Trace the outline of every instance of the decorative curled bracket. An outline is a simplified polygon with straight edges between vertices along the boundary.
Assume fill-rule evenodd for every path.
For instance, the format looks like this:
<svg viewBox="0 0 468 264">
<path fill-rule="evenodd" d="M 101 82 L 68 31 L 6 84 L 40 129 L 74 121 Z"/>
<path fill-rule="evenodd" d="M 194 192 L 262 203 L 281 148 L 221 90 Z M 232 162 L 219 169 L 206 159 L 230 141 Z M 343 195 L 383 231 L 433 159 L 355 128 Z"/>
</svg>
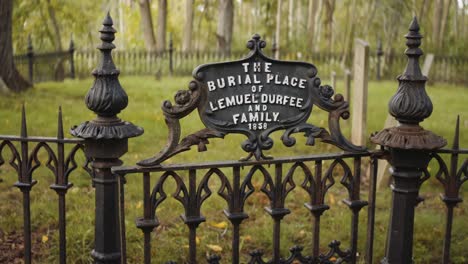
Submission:
<svg viewBox="0 0 468 264">
<path fill-rule="evenodd" d="M 307 137 L 306 145 L 314 145 L 317 138 L 326 143 L 332 144 L 346 151 L 356 152 L 365 151 L 364 147 L 356 146 L 349 142 L 341 132 L 339 120 L 349 118 L 349 105 L 340 94 L 335 95 L 332 87 L 328 85 L 321 85 L 321 81 L 317 74 L 317 68 L 312 64 L 303 62 L 275 60 L 266 56 L 262 50 L 267 44 L 256 34 L 247 43 L 247 47 L 250 51 L 244 59 L 233 61 L 200 65 L 193 72 L 194 79 L 189 84 L 188 90 L 177 91 L 174 99 L 175 104 L 165 100 L 162 108 L 169 131 L 167 143 L 164 149 L 153 157 L 139 162 L 139 166 L 157 166 L 165 160 L 181 152 L 189 150 L 193 145 L 198 145 L 198 151 L 205 151 L 209 138 L 221 138 L 230 133 L 244 134 L 247 138 L 241 145 L 242 149 L 250 154 L 242 160 L 248 160 L 255 156 L 255 160 L 270 159 L 262 152 L 272 148 L 274 144 L 270 134 L 279 130 L 285 130 L 281 140 L 288 147 L 295 145 L 296 140 L 291 134 L 302 133 Z M 192 112 L 196 107 L 201 120 L 206 128 L 189 135 L 181 140 L 181 129 L 179 120 Z M 314 105 L 329 113 L 329 130 L 306 123 Z"/>
<path fill-rule="evenodd" d="M 181 152 L 187 151 L 194 145 L 198 145 L 198 151 L 207 151 L 206 145 L 209 144 L 208 138 L 223 138 L 225 134 L 212 129 L 206 128 L 189 135 L 181 140 L 181 132 L 180 119 L 183 118 L 192 112 L 198 106 L 200 99 L 200 87 L 199 83 L 195 81 L 191 81 L 188 87 L 190 90 L 179 90 L 174 97 L 175 105 L 173 105 L 170 101 L 166 100 L 161 107 L 165 117 L 165 121 L 168 128 L 169 129 L 167 143 L 163 150 L 151 158 L 140 161 L 137 165 L 144 166 L 153 166 L 158 165 L 165 160 Z"/>
</svg>

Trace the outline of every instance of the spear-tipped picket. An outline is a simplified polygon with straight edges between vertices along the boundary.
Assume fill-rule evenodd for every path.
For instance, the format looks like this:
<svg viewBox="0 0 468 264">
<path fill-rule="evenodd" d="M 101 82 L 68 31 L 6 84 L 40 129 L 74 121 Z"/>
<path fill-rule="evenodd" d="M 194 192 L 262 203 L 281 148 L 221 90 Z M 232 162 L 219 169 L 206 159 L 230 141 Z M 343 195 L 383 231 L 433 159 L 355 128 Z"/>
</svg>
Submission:
<svg viewBox="0 0 468 264">
<path fill-rule="evenodd" d="M 450 259 L 451 237 L 452 233 L 453 217 L 453 211 L 455 206 L 459 203 L 463 201 L 459 194 L 461 186 L 464 181 L 459 177 L 463 174 L 458 174 L 458 158 L 459 154 L 457 152 L 459 149 L 459 115 L 457 115 L 457 118 L 454 136 L 452 148 L 452 152 L 450 162 L 450 171 L 446 177 L 445 181 L 441 181 L 445 188 L 445 193 L 441 195 L 442 201 L 446 204 L 447 208 L 447 213 L 445 223 L 445 236 L 443 246 L 443 263 L 451 263 Z"/>
<path fill-rule="evenodd" d="M 57 138 L 60 139 L 64 139 L 63 123 L 62 112 L 62 108 L 63 107 L 59 106 L 58 111 L 58 121 Z"/>
<path fill-rule="evenodd" d="M 22 104 L 21 117 L 21 130 L 20 134 L 22 139 L 21 144 L 21 172 L 19 176 L 19 181 L 22 182 L 29 182 L 28 177 L 28 143 L 25 139 L 28 137 L 27 128 L 26 112 L 24 103 Z"/>
<path fill-rule="evenodd" d="M 455 150 L 459 150 L 459 137 L 460 121 L 460 117 L 461 116 L 457 115 L 456 126 L 454 136 L 452 149 Z"/>
<path fill-rule="evenodd" d="M 26 115 L 25 106 L 23 102 L 22 106 L 21 117 L 21 133 L 20 133 L 22 138 L 27 138 L 27 126 Z"/>
</svg>

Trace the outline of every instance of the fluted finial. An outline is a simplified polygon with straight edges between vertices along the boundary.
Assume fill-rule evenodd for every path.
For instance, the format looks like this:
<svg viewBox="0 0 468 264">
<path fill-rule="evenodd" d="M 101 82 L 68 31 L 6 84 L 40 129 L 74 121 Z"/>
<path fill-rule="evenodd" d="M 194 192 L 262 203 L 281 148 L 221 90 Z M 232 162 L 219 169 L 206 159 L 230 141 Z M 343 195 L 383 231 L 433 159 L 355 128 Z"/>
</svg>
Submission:
<svg viewBox="0 0 468 264">
<path fill-rule="evenodd" d="M 103 22 L 103 27 L 99 32 L 101 33 L 100 37 L 102 42 L 98 47 L 102 54 L 98 67 L 92 72 L 96 79 L 91 89 L 88 93 L 85 99 L 87 107 L 100 116 L 105 116 L 110 117 L 115 116 L 128 105 L 128 99 L 127 95 L 121 86 L 118 80 L 119 71 L 114 63 L 110 52 L 116 47 L 112 42 L 115 38 L 116 31 L 113 27 L 113 23 L 109 14 L 109 12 Z"/>
<path fill-rule="evenodd" d="M 399 86 L 397 92 L 391 99 L 389 103 L 389 113 L 398 120 L 400 125 L 396 127 L 382 130 L 371 138 L 372 142 L 388 147 L 406 149 L 434 149 L 442 147 L 446 144 L 446 140 L 422 128 L 419 123 L 430 116 L 433 110 L 433 106 L 431 101 L 425 90 L 425 83 L 427 78 L 422 74 L 419 63 L 419 58 L 423 53 L 420 48 L 422 36 L 419 32 L 419 25 L 415 16 L 409 27 L 409 31 L 405 36 L 407 49 L 404 51 L 408 58 L 407 65 L 402 75 L 398 76 Z"/>
<path fill-rule="evenodd" d="M 408 61 L 407 66 L 402 76 L 404 78 L 412 80 L 417 80 L 424 81 L 427 79 L 423 75 L 420 68 L 419 63 L 419 57 L 423 55 L 423 51 L 419 47 L 421 44 L 422 35 L 419 32 L 420 28 L 416 17 L 414 17 L 411 23 L 409 28 L 409 32 L 405 36 L 406 40 L 406 46 L 408 47 L 405 52 L 408 57 Z"/>
<path fill-rule="evenodd" d="M 96 139 L 105 138 L 127 138 L 137 136 L 143 134 L 143 129 L 135 126 L 131 123 L 120 120 L 116 115 L 128 106 L 128 97 L 126 93 L 123 89 L 118 79 L 120 72 L 116 67 L 112 58 L 111 51 L 116 47 L 113 43 L 116 31 L 113 27 L 113 20 L 108 12 L 102 23 L 103 27 L 99 30 L 102 43 L 97 47 L 101 52 L 101 58 L 97 68 L 93 70 L 92 74 L 96 77 L 93 85 L 85 97 L 85 103 L 90 110 L 96 113 L 99 116 L 93 121 L 84 123 L 72 129 L 71 133 L 75 136 L 83 138 L 92 138 Z"/>
<path fill-rule="evenodd" d="M 409 32 L 405 35 L 407 48 L 405 52 L 408 58 L 407 65 L 403 74 L 398 77 L 399 83 L 399 87 L 397 92 L 391 99 L 389 105 L 389 113 L 393 116 L 401 123 L 412 123 L 417 124 L 431 115 L 433 108 L 432 103 L 425 90 L 426 77 L 422 75 L 418 59 L 423 53 L 419 47 L 421 44 L 422 37 L 419 32 L 419 26 L 416 17 L 414 17 L 409 28 Z"/>
<path fill-rule="evenodd" d="M 113 27 L 113 21 L 109 13 L 109 11 L 102 23 L 104 25 L 103 26 L 101 30 L 98 31 L 102 34 L 100 34 L 100 38 L 102 42 L 98 47 L 98 49 L 103 50 L 111 50 L 115 48 L 115 46 L 112 42 L 114 41 L 115 37 L 115 33 L 117 32 Z"/>
</svg>

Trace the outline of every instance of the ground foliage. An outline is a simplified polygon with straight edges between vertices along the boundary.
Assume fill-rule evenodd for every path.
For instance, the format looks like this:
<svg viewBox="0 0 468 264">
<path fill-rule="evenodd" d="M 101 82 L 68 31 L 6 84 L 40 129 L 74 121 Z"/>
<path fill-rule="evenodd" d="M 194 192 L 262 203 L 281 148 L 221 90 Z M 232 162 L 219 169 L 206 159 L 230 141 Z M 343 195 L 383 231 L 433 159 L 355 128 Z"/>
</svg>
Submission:
<svg viewBox="0 0 468 264">
<path fill-rule="evenodd" d="M 65 128 L 94 118 L 94 114 L 85 108 L 83 97 L 93 82 L 89 79 L 58 83 L 42 83 L 26 93 L 5 95 L 0 100 L 0 134 L 19 134 L 21 105 L 24 101 L 28 111 L 29 135 L 55 136 L 57 106 L 63 107 Z M 121 82 L 129 95 L 129 106 L 119 116 L 145 128 L 145 135 L 130 140 L 128 154 L 122 159 L 129 165 L 152 155 L 164 146 L 167 133 L 160 108 L 163 99 L 171 99 L 176 91 L 185 88 L 191 79 L 187 77 L 165 78 L 157 82 L 151 77 L 122 77 Z M 70 263 L 89 263 L 93 243 L 94 193 L 89 176 L 82 171 L 76 171 L 70 178 L 74 185 L 67 195 L 67 224 L 68 252 Z M 39 182 L 32 192 L 32 212 L 33 250 L 38 263 L 56 263 L 58 258 L 57 196 L 49 187 L 54 177 L 42 166 L 33 175 Z M 416 263 L 440 263 L 445 209 L 438 196 L 442 188 L 432 177 L 423 187 L 421 194 L 427 200 L 417 207 L 414 253 Z M 445 85 L 435 85 L 427 88 L 434 104 L 434 114 L 421 125 L 451 141 L 457 113 L 461 115 L 461 147 L 468 147 L 468 122 L 467 95 L 464 87 Z M 21 257 L 21 235 L 22 215 L 20 191 L 11 185 L 15 182 L 14 170 L 4 165 L 0 170 L 0 226 L 0 249 L 11 248 L 6 256 L 10 263 Z M 161 224 L 152 234 L 154 261 L 158 264 L 171 259 L 183 263 L 188 250 L 187 229 L 179 216 L 184 210 L 174 199 L 170 199 L 160 208 Z M 200 261 L 208 254 L 217 253 L 222 255 L 224 262 L 229 262 L 230 250 L 231 226 L 221 211 L 225 205 L 220 198 L 213 194 L 202 208 L 202 214 L 207 216 L 207 222 L 200 226 L 197 239 Z M 262 248 L 268 253 L 271 248 L 272 220 L 262 209 L 268 202 L 266 196 L 258 192 L 248 202 L 245 209 L 251 216 L 241 227 L 241 244 L 242 262 L 246 262 L 250 250 Z M 294 244 L 303 244 L 306 252 L 310 252 L 312 227 L 310 213 L 302 206 L 306 193 L 295 189 L 285 204 L 293 213 L 286 217 L 282 226 L 282 255 L 288 255 L 287 249 Z M 142 215 L 142 191 L 140 175 L 127 175 L 126 196 L 126 220 L 129 263 L 142 263 L 142 232 L 135 227 L 134 219 Z M 341 201 L 344 196 L 344 188 L 333 187 L 325 200 L 333 208 L 325 213 L 322 220 L 321 250 L 325 252 L 327 243 L 334 239 L 342 240 L 344 245 L 348 245 L 350 212 Z M 167 162 L 190 162 L 212 160 L 236 159 L 245 155 L 240 147 L 243 136 L 229 136 L 222 140 L 211 140 L 207 152 L 199 153 L 193 150 L 171 159 Z M 371 82 L 369 86 L 369 117 L 368 134 L 382 128 L 387 112 L 386 104 L 398 86 L 395 82 Z M 454 263 L 465 263 L 468 259 L 466 250 L 468 221 L 466 222 L 468 203 L 464 202 L 455 209 L 456 219 L 454 223 L 452 254 Z M 385 188 L 377 193 L 375 260 L 382 258 L 389 214 L 390 190 Z M 297 148 L 285 148 L 277 144 L 270 153 L 276 157 L 309 153 L 335 152 L 335 148 L 320 144 L 315 147 L 304 146 L 305 140 L 298 136 Z M 182 121 L 182 133 L 194 132 L 202 127 L 196 112 Z M 364 209 L 361 215 L 359 254 L 363 256 L 365 236 L 366 214 Z M 309 122 L 322 126 L 326 125 L 326 115 L 315 108 Z M 343 124 L 345 133 L 349 133 L 349 122 Z M 363 198 L 367 197 L 365 182 L 362 191 Z M 462 191 L 462 197 L 466 195 L 468 189 L 466 184 Z M 432 163 L 429 171 L 433 172 L 438 168 Z M 343 84 L 338 82 L 338 90 L 342 89 Z"/>
</svg>

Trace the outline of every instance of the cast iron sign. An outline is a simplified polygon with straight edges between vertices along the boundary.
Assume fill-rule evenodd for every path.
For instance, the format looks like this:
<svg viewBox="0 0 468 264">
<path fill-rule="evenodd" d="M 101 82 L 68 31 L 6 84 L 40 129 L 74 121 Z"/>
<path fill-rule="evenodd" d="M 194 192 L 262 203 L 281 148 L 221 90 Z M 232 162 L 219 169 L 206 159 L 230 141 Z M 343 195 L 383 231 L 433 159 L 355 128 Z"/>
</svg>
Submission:
<svg viewBox="0 0 468 264">
<path fill-rule="evenodd" d="M 260 36 L 256 35 L 246 44 L 251 51 L 245 59 L 235 61 L 202 65 L 194 70 L 194 75 L 202 84 L 202 95 L 199 113 L 204 124 L 209 128 L 228 133 L 239 133 L 246 134 L 250 139 L 249 143 L 263 145 L 263 149 L 268 148 L 266 141 L 270 133 L 277 130 L 290 128 L 306 121 L 311 113 L 313 102 L 313 90 L 314 84 L 319 84 L 320 80 L 315 78 L 317 70 L 314 65 L 303 62 L 280 61 L 269 58 L 263 54 L 262 50 L 265 46 L 265 42 L 260 40 Z"/>
<path fill-rule="evenodd" d="M 335 145 L 345 150 L 362 150 L 362 148 L 353 145 L 344 138 L 339 128 L 339 118 L 349 118 L 348 104 L 340 94 L 334 95 L 333 89 L 327 85 L 321 86 L 321 81 L 317 76 L 317 70 L 315 66 L 309 63 L 302 62 L 274 60 L 266 56 L 262 51 L 266 44 L 259 35 L 255 35 L 246 43 L 250 51 L 246 58 L 236 61 L 232 61 L 202 65 L 196 68 L 193 73 L 195 80 L 189 84 L 189 90 L 180 90 L 175 97 L 175 105 L 168 101 L 163 104 L 163 109 L 169 129 L 168 142 L 165 149 L 152 158 L 142 161 L 138 165 L 147 166 L 152 166 L 180 152 L 188 150 L 192 145 L 198 145 L 199 152 L 205 150 L 209 138 L 221 138 L 230 133 L 238 133 L 246 135 L 247 139 L 242 144 L 242 148 L 250 154 L 246 159 L 254 157 L 258 160 L 268 158 L 263 154 L 263 150 L 269 150 L 273 145 L 273 141 L 269 136 L 273 131 L 284 130 L 281 140 L 285 146 L 292 146 L 297 142 L 291 134 L 301 132 L 308 138 L 306 144 L 313 145 L 316 138 Z M 184 117 L 197 108 L 201 119 L 206 128 L 180 139 L 180 125 L 178 120 Z M 330 130 L 306 123 L 312 111 L 313 104 L 329 113 L 328 123 Z"/>
<path fill-rule="evenodd" d="M 203 84 L 202 104 L 198 108 L 202 120 L 206 126 L 220 131 L 259 135 L 264 132 L 287 128 L 306 121 L 312 109 L 312 78 L 316 76 L 317 69 L 311 64 L 300 62 L 290 62 L 274 60 L 267 57 L 261 52 L 262 45 L 266 45 L 257 34 L 252 41 L 248 41 L 248 46 L 252 51 L 247 58 L 237 61 L 202 65 L 195 69 L 194 74 Z"/>
</svg>

